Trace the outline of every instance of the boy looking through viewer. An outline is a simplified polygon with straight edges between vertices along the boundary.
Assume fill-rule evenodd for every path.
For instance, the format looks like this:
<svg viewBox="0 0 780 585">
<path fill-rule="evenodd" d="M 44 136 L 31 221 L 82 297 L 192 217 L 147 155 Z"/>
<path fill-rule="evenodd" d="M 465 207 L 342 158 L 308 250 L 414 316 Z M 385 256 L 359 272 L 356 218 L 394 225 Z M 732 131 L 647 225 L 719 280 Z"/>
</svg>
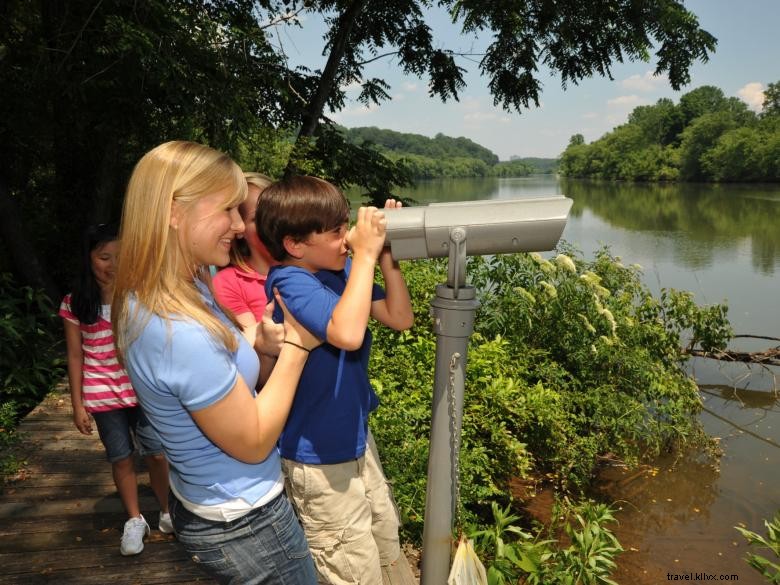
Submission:
<svg viewBox="0 0 780 585">
<path fill-rule="evenodd" d="M 368 427 L 368 414 L 378 406 L 378 399 L 370 385 L 367 374 L 371 337 L 367 327 L 369 316 L 398 331 L 412 327 L 413 315 L 408 291 L 399 267 L 384 247 L 386 220 L 383 212 L 373 207 L 360 207 L 355 226 L 348 230 L 349 205 L 341 192 L 328 182 L 314 177 L 298 176 L 285 179 L 266 188 L 258 200 L 256 220 L 258 233 L 271 255 L 281 264 L 270 269 L 266 283 L 267 295 L 277 289 L 293 317 L 326 343 L 311 352 L 301 377 L 295 399 L 279 443 L 287 490 L 304 528 L 321 583 L 379 585 L 384 581 L 412 584 L 411 570 L 400 550 L 398 534 L 399 517 Z M 374 284 L 375 267 L 379 263 L 387 290 Z M 400 202 L 390 199 L 384 207 L 400 207 Z M 281 319 L 280 311 L 275 313 L 275 321 Z"/>
</svg>

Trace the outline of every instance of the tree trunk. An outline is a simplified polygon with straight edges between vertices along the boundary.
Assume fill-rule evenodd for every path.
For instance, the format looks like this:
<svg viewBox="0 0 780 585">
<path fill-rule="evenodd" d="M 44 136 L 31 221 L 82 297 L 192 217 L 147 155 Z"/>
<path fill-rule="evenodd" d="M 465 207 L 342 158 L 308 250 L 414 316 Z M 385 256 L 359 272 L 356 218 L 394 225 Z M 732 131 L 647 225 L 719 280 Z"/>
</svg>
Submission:
<svg viewBox="0 0 780 585">
<path fill-rule="evenodd" d="M 115 218 L 116 202 L 122 199 L 122 194 L 118 192 L 121 188 L 118 179 L 118 142 L 114 140 L 108 140 L 104 143 L 105 149 L 100 161 L 100 167 L 97 174 L 94 196 L 94 202 L 91 212 L 92 223 L 104 223 L 118 220 L 118 214 Z"/>
<path fill-rule="evenodd" d="M 9 253 L 14 274 L 19 277 L 24 284 L 43 289 L 53 303 L 58 303 L 60 296 L 60 291 L 50 276 L 32 245 L 23 228 L 22 218 L 18 205 L 9 193 L 6 181 L 0 176 L 0 239 Z"/>
<path fill-rule="evenodd" d="M 367 4 L 367 0 L 354 0 L 338 20 L 338 29 L 334 39 L 330 55 L 322 74 L 316 92 L 307 105 L 302 117 L 302 124 L 296 140 L 296 149 L 314 135 L 318 127 L 327 98 L 333 90 L 338 68 L 344 55 L 352 28 L 357 17 Z M 294 163 L 296 156 L 292 156 L 286 172 L 294 171 L 291 167 Z"/>
</svg>

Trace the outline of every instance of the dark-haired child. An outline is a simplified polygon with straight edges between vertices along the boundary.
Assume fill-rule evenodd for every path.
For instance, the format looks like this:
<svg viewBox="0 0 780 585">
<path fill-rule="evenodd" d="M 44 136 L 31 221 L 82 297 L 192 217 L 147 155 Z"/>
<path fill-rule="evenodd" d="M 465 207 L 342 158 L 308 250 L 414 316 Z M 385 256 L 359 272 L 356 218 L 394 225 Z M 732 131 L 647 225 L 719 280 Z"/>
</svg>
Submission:
<svg viewBox="0 0 780 585">
<path fill-rule="evenodd" d="M 144 548 L 143 539 L 151 531 L 140 511 L 133 457 L 135 439 L 149 469 L 151 486 L 160 504 L 159 531 L 172 534 L 173 528 L 167 505 L 168 479 L 168 465 L 162 453 L 162 445 L 143 414 L 127 374 L 117 359 L 110 319 L 110 307 L 118 249 L 117 226 L 110 223 L 87 228 L 82 246 L 78 279 L 72 292 L 63 299 L 59 313 L 63 319 L 67 349 L 68 377 L 70 385 L 74 424 L 82 434 L 91 435 L 93 418 L 112 467 L 112 475 L 121 500 L 129 517 L 124 526 L 119 551 L 124 555 L 138 555 Z"/>
<path fill-rule="evenodd" d="M 259 197 L 256 218 L 258 234 L 273 257 L 282 264 L 271 268 L 266 283 L 267 295 L 276 288 L 295 319 L 325 343 L 312 351 L 302 373 L 294 402 L 279 443 L 287 490 L 302 523 L 322 583 L 381 585 L 384 577 L 392 583 L 412 583 L 411 572 L 400 550 L 398 533 L 399 517 L 368 427 L 368 416 L 379 404 L 369 381 L 367 372 L 371 340 L 367 325 L 370 316 L 392 329 L 404 330 L 413 324 L 411 302 L 400 268 L 384 247 L 386 219 L 383 212 L 370 206 L 358 209 L 356 225 L 348 231 L 349 205 L 340 190 L 322 179 L 298 176 L 285 179 L 267 187 Z M 377 262 L 385 280 L 385 290 L 373 284 Z M 401 206 L 390 199 L 385 207 Z"/>
</svg>

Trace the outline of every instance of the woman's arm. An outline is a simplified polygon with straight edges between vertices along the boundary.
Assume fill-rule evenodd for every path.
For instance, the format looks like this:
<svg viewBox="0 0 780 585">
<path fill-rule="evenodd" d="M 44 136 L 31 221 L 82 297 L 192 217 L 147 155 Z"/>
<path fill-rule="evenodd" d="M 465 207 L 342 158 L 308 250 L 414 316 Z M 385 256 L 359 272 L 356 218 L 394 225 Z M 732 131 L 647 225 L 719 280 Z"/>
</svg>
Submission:
<svg viewBox="0 0 780 585">
<path fill-rule="evenodd" d="M 262 388 L 268 380 L 271 373 L 275 366 L 285 338 L 284 325 L 274 323 L 273 318 L 274 302 L 272 301 L 266 304 L 262 318 L 260 322 L 255 324 L 253 330 L 255 331 L 254 348 L 260 360 L 260 376 L 258 381 L 257 389 Z"/>
<path fill-rule="evenodd" d="M 86 411 L 83 405 L 82 387 L 83 377 L 83 361 L 82 338 L 79 325 L 63 318 L 67 355 L 67 367 L 73 413 L 73 420 L 76 427 L 82 434 L 88 435 L 92 433 L 91 417 Z"/>
<path fill-rule="evenodd" d="M 225 452 L 235 458 L 248 463 L 256 463 L 264 460 L 275 446 L 287 419 L 295 394 L 300 376 L 309 353 L 295 345 L 312 349 L 321 343 L 296 321 L 288 311 L 277 294 L 277 299 L 284 312 L 285 340 L 291 343 L 284 343 L 278 357 L 276 365 L 261 392 L 253 397 L 244 380 L 239 376 L 233 388 L 224 398 L 205 408 L 191 413 L 195 421 L 204 433 Z"/>
</svg>

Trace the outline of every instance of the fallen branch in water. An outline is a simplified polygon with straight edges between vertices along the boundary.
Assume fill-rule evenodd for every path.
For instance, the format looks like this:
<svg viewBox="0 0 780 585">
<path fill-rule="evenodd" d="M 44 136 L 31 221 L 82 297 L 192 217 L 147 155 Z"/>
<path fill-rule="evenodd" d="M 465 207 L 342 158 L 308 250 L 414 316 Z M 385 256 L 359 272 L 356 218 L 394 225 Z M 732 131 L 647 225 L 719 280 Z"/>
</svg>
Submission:
<svg viewBox="0 0 780 585">
<path fill-rule="evenodd" d="M 725 361 L 752 363 L 764 365 L 769 365 L 780 366 L 780 346 L 765 350 L 750 352 L 730 350 L 717 350 L 708 352 L 696 349 L 685 349 L 683 354 Z M 748 338 L 780 341 L 780 338 L 764 336 L 741 334 L 743 335 L 736 335 L 732 338 Z"/>
</svg>

